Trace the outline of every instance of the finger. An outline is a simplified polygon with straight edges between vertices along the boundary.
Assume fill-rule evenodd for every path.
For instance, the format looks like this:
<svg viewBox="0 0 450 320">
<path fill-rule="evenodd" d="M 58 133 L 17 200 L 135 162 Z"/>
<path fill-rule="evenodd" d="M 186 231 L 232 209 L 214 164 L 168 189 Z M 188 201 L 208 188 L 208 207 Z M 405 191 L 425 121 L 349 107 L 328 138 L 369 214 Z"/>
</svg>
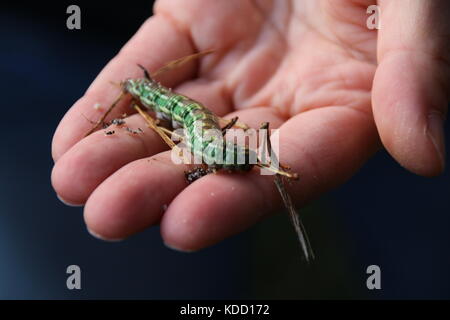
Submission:
<svg viewBox="0 0 450 320">
<path fill-rule="evenodd" d="M 402 1 L 381 1 L 381 29 L 379 33 L 378 58 L 379 64 L 374 81 L 373 90 L 373 111 L 378 130 L 384 145 L 391 154 L 401 165 L 415 173 L 427 176 L 437 175 L 443 171 L 445 163 L 445 147 L 443 129 L 443 124 L 449 99 L 450 79 L 450 55 L 448 43 L 448 35 L 450 31 L 450 23 L 448 19 L 450 8 L 448 1 L 424 1 L 418 0 Z"/>
<path fill-rule="evenodd" d="M 122 167 L 101 183 L 93 192 L 87 201 L 84 212 L 87 225 L 93 234 L 105 239 L 122 239 L 147 227 L 158 222 L 163 212 L 162 207 L 169 206 L 174 197 L 187 187 L 183 171 L 188 170 L 186 166 L 172 164 L 169 152 L 165 152 L 146 159 L 137 160 Z M 251 113 L 249 109 L 240 113 L 244 121 L 251 119 L 261 121 L 265 119 L 280 124 L 282 120 L 277 118 L 276 114 L 271 114 L 270 108 L 255 108 Z"/>
<path fill-rule="evenodd" d="M 114 87 L 111 82 L 118 83 L 127 78 L 142 77 L 142 71 L 136 65 L 141 64 L 152 71 L 171 60 L 193 53 L 193 49 L 187 32 L 180 31 L 162 16 L 157 15 L 148 19 L 136 34 L 122 49 L 116 57 L 109 62 L 91 85 L 83 97 L 78 100 L 62 119 L 53 137 L 52 150 L 53 157 L 56 162 L 61 156 L 84 136 L 92 126 L 90 122 L 85 120 L 84 116 L 94 121 L 101 117 L 106 108 L 112 103 L 119 93 L 119 89 Z M 161 77 L 165 85 L 172 86 L 192 76 L 195 71 L 195 63 L 191 62 L 181 67 L 175 72 L 169 72 Z M 118 118 L 123 112 L 132 113 L 125 98 L 123 103 L 119 104 L 111 114 L 108 119 Z M 99 102 L 102 106 L 102 110 L 96 110 L 93 106 Z"/>
<path fill-rule="evenodd" d="M 268 178 L 259 175 L 258 170 L 254 170 L 250 173 L 235 173 L 231 174 L 223 173 L 207 176 L 195 182 L 182 192 L 174 199 L 165 213 L 161 222 L 161 234 L 167 246 L 180 251 L 195 251 L 214 244 L 232 235 L 239 233 L 264 217 L 270 212 L 277 209 L 279 203 L 274 190 Z"/>
<path fill-rule="evenodd" d="M 292 166 L 292 171 L 300 173 L 300 180 L 292 182 L 291 193 L 298 205 L 312 199 L 321 193 L 345 181 L 368 159 L 379 146 L 375 127 L 371 115 L 345 107 L 328 107 L 330 108 L 317 109 L 298 115 L 280 127 L 280 162 Z M 183 190 L 171 203 L 161 221 L 161 233 L 166 244 L 170 247 L 185 251 L 197 250 L 213 244 L 227 237 L 242 231 L 281 206 L 281 197 L 277 192 L 273 182 L 273 176 L 261 176 L 255 168 L 253 173 L 245 174 L 225 174 L 209 175 L 193 183 L 190 187 Z"/>
<path fill-rule="evenodd" d="M 84 209 L 84 216 L 87 227 L 93 235 L 106 240 L 122 239 L 159 222 L 165 208 L 180 191 L 188 185 L 184 176 L 185 166 L 171 163 L 170 150 L 148 158 L 134 161 L 121 168 L 98 186 L 89 198 Z"/>
<path fill-rule="evenodd" d="M 110 175 L 126 164 L 135 160 L 153 155 L 167 149 L 168 148 L 154 131 L 146 127 L 144 119 L 140 115 L 136 114 L 124 120 L 126 123 L 122 126 L 118 126 L 112 125 L 105 130 L 101 130 L 94 133 L 82 140 L 74 146 L 67 152 L 56 162 L 52 172 L 52 184 L 60 199 L 69 204 L 77 205 L 84 204 L 94 189 Z M 141 133 L 132 133 L 126 130 L 126 127 L 136 131 L 139 127 L 144 131 Z M 108 131 L 114 133 L 110 135 L 104 135 Z"/>
</svg>

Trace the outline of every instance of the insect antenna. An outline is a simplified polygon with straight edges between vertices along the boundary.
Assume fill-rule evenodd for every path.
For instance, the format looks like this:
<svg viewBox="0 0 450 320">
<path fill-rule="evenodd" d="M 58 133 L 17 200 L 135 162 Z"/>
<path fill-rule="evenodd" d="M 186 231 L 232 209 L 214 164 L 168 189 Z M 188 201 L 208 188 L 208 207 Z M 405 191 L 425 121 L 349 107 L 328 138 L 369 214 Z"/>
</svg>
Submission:
<svg viewBox="0 0 450 320">
<path fill-rule="evenodd" d="M 294 206 L 291 198 L 285 187 L 283 177 L 277 174 L 274 180 L 276 186 L 283 200 L 283 202 L 289 213 L 290 218 L 296 232 L 305 259 L 308 263 L 315 259 L 315 256 L 304 226 L 301 221 L 299 215 Z"/>
<path fill-rule="evenodd" d="M 259 166 L 268 169 L 276 173 L 275 176 L 274 182 L 282 198 L 284 205 L 288 211 L 290 218 L 296 232 L 303 254 L 305 259 L 308 263 L 315 259 L 315 256 L 304 226 L 301 221 L 299 215 L 294 206 L 291 198 L 288 192 L 287 192 L 283 178 L 291 178 L 298 179 L 298 174 L 291 174 L 286 171 L 277 169 L 273 167 L 273 163 L 278 166 L 279 161 L 275 153 L 272 151 L 268 128 L 269 128 L 269 124 L 267 122 L 262 124 L 261 129 L 266 129 L 266 133 L 267 149 L 271 159 L 271 165 L 266 167 L 267 166 Z"/>
<path fill-rule="evenodd" d="M 206 50 L 204 51 L 203 51 L 186 56 L 183 57 L 169 62 L 159 69 L 151 74 L 151 78 L 157 77 L 156 76 L 165 72 L 181 66 L 190 61 L 194 59 L 197 59 L 214 52 L 216 50 Z"/>
</svg>

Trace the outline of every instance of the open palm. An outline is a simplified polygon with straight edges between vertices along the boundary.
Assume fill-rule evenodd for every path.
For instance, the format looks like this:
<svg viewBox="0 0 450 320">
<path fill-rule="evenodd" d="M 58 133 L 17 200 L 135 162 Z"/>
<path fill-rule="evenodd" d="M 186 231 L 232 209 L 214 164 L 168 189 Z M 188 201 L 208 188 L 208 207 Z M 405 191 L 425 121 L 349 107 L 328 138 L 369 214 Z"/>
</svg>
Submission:
<svg viewBox="0 0 450 320">
<path fill-rule="evenodd" d="M 257 170 L 248 174 L 223 174 L 209 175 L 188 186 L 183 173 L 186 167 L 173 164 L 166 146 L 154 132 L 147 128 L 142 135 L 133 135 L 121 130 L 106 138 L 102 130 L 84 138 L 91 125 L 84 117 L 97 120 L 102 114 L 92 106 L 97 103 L 107 106 L 114 100 L 118 90 L 110 83 L 141 75 L 138 63 L 153 71 L 171 60 L 202 50 L 215 49 L 214 53 L 164 74 L 159 78 L 163 84 L 199 101 L 219 115 L 227 117 L 239 116 L 239 120 L 255 127 L 265 120 L 280 131 L 280 160 L 300 174 L 300 181 L 293 183 L 289 191 L 299 205 L 344 182 L 379 148 L 381 140 L 390 153 L 405 167 L 418 174 L 433 175 L 440 173 L 444 165 L 444 144 L 442 132 L 442 120 L 448 100 L 448 48 L 444 43 L 450 29 L 444 14 L 449 6 L 445 1 L 428 2 L 411 0 L 407 12 L 400 6 L 404 1 L 380 2 L 383 28 L 379 33 L 366 27 L 366 8 L 375 2 L 367 0 L 254 1 L 162 0 L 155 5 L 155 13 L 112 61 L 104 69 L 81 99 L 69 110 L 56 131 L 53 142 L 53 156 L 56 162 L 52 175 L 52 183 L 60 198 L 70 204 L 85 204 L 85 219 L 90 232 L 104 239 L 121 239 L 160 222 L 162 236 L 167 246 L 188 251 L 208 246 L 242 230 L 280 208 L 281 200 L 270 177 L 260 176 Z M 145 128 L 144 120 L 136 113 L 125 119 L 130 128 Z M 132 112 L 127 99 L 107 119 Z M 415 25 L 410 23 L 425 11 L 427 15 Z M 415 28 L 427 29 L 426 33 L 417 33 Z"/>
</svg>

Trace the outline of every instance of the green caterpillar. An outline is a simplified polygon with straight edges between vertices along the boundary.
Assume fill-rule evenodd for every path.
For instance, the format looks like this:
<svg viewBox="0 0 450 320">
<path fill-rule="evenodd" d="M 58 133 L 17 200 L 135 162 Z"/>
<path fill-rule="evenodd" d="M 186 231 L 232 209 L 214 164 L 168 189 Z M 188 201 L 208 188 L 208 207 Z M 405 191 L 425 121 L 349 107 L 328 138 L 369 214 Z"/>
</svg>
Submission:
<svg viewBox="0 0 450 320">
<path fill-rule="evenodd" d="M 146 77 L 139 79 L 129 79 L 122 82 L 123 91 L 131 94 L 135 100 L 139 101 L 142 105 L 156 114 L 157 118 L 171 121 L 173 128 L 184 128 L 185 135 L 184 139 L 190 150 L 195 155 L 200 155 L 206 164 L 210 167 L 217 170 L 224 169 L 231 171 L 250 171 L 256 163 L 256 152 L 246 147 L 221 139 L 216 134 L 209 135 L 204 133 L 211 132 L 221 132 L 218 117 L 200 103 L 180 94 L 174 92 L 155 81 L 144 70 Z"/>
</svg>

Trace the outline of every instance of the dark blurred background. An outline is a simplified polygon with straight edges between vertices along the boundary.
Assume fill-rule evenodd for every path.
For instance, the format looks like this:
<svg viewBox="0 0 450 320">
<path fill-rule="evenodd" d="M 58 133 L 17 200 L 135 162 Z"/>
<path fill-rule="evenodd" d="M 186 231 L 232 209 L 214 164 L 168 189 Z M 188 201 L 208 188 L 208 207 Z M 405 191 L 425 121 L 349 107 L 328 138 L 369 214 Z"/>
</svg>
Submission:
<svg viewBox="0 0 450 320">
<path fill-rule="evenodd" d="M 234 237 L 215 246 L 196 253 L 184 254 L 167 249 L 162 243 L 157 226 L 120 243 L 107 243 L 92 238 L 86 231 L 82 217 L 82 208 L 70 208 L 59 202 L 50 184 L 50 174 L 53 163 L 50 152 L 52 133 L 65 112 L 82 94 L 101 69 L 119 50 L 151 13 L 152 1 L 114 2 L 69 2 L 61 1 L 44 7 L 42 3 L 2 5 L 0 13 L 0 80 L 2 91 L 3 141 L 0 171 L 0 299 L 50 299 L 131 298 L 167 299 L 278 298 L 366 298 L 371 299 L 450 298 L 450 225 L 449 174 L 432 179 L 418 177 L 405 171 L 384 152 L 380 152 L 349 182 L 303 210 L 304 220 L 318 257 L 317 263 L 309 268 L 301 263 L 295 237 L 286 215 L 279 214 Z M 82 30 L 70 31 L 66 28 L 66 8 L 71 4 L 79 4 L 82 12 Z M 82 272 L 82 290 L 69 291 L 66 287 L 66 267 L 72 264 L 80 265 Z M 382 290 L 369 291 L 366 287 L 366 267 L 373 264 L 380 265 Z"/>
</svg>

